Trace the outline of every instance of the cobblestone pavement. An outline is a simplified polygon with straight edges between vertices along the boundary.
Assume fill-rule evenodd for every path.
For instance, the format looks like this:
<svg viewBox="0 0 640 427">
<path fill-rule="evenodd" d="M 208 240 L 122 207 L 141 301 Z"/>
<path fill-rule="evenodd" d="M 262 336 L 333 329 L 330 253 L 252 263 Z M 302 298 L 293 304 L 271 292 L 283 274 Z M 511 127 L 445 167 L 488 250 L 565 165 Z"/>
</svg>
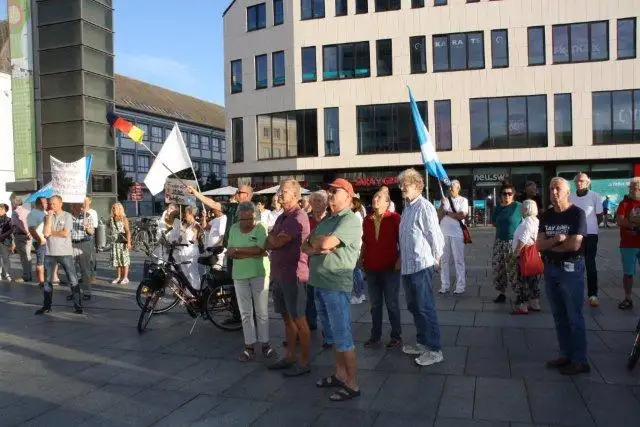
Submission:
<svg viewBox="0 0 640 427">
<path fill-rule="evenodd" d="M 617 230 L 606 230 L 601 237 L 599 255 L 601 308 L 586 307 L 591 374 L 569 378 L 545 369 L 542 362 L 556 355 L 557 347 L 552 318 L 543 295 L 543 312 L 515 318 L 509 314 L 509 305 L 495 305 L 488 258 L 493 237 L 491 229 L 472 229 L 474 243 L 467 247 L 468 291 L 463 297 L 437 296 L 438 315 L 442 326 L 445 360 L 441 364 L 421 369 L 399 350 L 371 350 L 362 348 L 371 327 L 367 305 L 353 306 L 361 398 L 345 403 L 330 403 L 327 392 L 314 387 L 315 377 L 330 373 L 332 354 L 321 349 L 319 332 L 313 339 L 312 376 L 286 380 L 278 373 L 266 371 L 263 359 L 246 364 L 235 361 L 242 345 L 242 332 L 223 332 L 201 321 L 190 336 L 191 320 L 182 309 L 152 318 L 148 332 L 140 336 L 135 329 L 139 311 L 134 300 L 135 280 L 126 287 L 104 284 L 94 287 L 94 299 L 86 304 L 85 315 L 75 316 L 65 298 L 69 290 L 56 287 L 53 314 L 42 317 L 32 315 L 41 302 L 41 291 L 34 285 L 0 284 L 0 426 L 348 426 L 547 426 L 640 426 L 640 368 L 629 374 L 624 365 L 640 310 L 621 312 L 616 306 L 622 295 Z M 284 330 L 278 316 L 271 314 L 271 341 L 280 348 Z M 411 316 L 403 303 L 402 317 L 405 339 L 410 342 L 415 331 Z M 112 278 L 103 253 L 99 276 L 106 284 Z M 134 257 L 133 279 L 140 279 L 143 258 Z"/>
</svg>

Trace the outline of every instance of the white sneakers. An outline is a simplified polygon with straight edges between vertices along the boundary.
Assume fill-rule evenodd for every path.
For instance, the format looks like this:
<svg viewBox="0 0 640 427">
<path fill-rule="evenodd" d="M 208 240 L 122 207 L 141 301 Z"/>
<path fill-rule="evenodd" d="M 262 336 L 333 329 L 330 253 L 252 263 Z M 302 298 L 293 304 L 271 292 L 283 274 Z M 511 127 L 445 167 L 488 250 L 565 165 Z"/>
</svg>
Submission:
<svg viewBox="0 0 640 427">
<path fill-rule="evenodd" d="M 363 294 L 362 296 L 358 297 L 354 295 L 352 295 L 350 299 L 350 303 L 353 305 L 356 305 L 364 303 L 366 300 L 366 296 Z"/>
<path fill-rule="evenodd" d="M 438 363 L 442 362 L 444 359 L 442 351 L 435 351 L 429 350 L 423 345 L 418 343 L 414 345 L 408 344 L 403 346 L 403 353 L 411 355 L 420 355 L 415 360 L 414 358 L 415 363 L 421 366 L 427 366 Z"/>
</svg>

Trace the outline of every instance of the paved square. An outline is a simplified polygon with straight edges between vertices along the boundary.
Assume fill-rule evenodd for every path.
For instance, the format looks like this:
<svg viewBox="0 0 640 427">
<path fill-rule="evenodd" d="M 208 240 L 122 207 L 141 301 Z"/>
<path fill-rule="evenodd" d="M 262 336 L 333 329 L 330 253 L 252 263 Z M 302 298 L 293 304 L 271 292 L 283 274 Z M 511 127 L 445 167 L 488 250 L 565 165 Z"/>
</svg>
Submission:
<svg viewBox="0 0 640 427">
<path fill-rule="evenodd" d="M 474 243 L 466 248 L 469 290 L 462 296 L 437 296 L 438 315 L 442 328 L 445 362 L 421 369 L 399 350 L 363 349 L 371 328 L 367 304 L 352 307 L 362 397 L 346 403 L 329 403 L 327 391 L 314 387 L 315 377 L 330 373 L 332 354 L 322 350 L 320 332 L 313 335 L 313 374 L 303 378 L 288 379 L 265 369 L 266 362 L 259 356 L 255 362 L 243 364 L 235 360 L 242 346 L 241 332 L 223 332 L 201 321 L 189 336 L 192 320 L 180 307 L 165 315 L 153 317 L 148 331 L 140 336 L 135 329 L 139 312 L 133 296 L 142 271 L 142 258 L 133 256 L 132 283 L 125 287 L 108 284 L 112 278 L 106 254 L 100 254 L 99 276 L 102 284 L 94 287 L 94 299 L 86 304 L 85 315 L 75 316 L 65 298 L 69 290 L 59 286 L 55 289 L 53 314 L 41 318 L 32 315 L 41 302 L 41 290 L 35 285 L 0 283 L 0 426 L 384 426 L 435 426 L 439 427 L 486 426 L 573 426 L 634 427 L 640 425 L 640 368 L 631 373 L 626 370 L 626 359 L 640 310 L 621 312 L 616 306 L 622 295 L 617 230 L 601 231 L 598 260 L 601 308 L 586 307 L 589 353 L 592 371 L 589 375 L 569 378 L 543 368 L 544 361 L 556 355 L 557 347 L 552 318 L 543 295 L 541 313 L 516 317 L 509 315 L 509 305 L 494 305 L 489 257 L 493 236 L 492 229 L 472 229 Z M 277 315 L 271 314 L 271 341 L 282 353 L 283 326 Z M 415 340 L 415 327 L 401 295 L 404 340 Z M 387 340 L 389 324 L 382 329 Z"/>
</svg>

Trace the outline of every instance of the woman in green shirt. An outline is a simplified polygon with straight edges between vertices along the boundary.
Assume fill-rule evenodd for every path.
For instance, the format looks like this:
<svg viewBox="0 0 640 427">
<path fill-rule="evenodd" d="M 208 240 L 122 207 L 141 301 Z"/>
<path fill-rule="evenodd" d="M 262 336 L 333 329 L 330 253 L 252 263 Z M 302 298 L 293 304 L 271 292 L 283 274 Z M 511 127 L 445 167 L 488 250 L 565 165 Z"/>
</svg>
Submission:
<svg viewBox="0 0 640 427">
<path fill-rule="evenodd" d="M 511 246 L 514 232 L 522 220 L 521 211 L 521 204 L 515 200 L 515 187 L 511 184 L 505 182 L 502 186 L 500 194 L 500 203 L 496 205 L 493 211 L 491 220 L 492 224 L 496 229 L 496 235 L 493 247 L 492 263 L 494 278 L 494 286 L 499 293 L 494 302 L 497 303 L 503 303 L 507 300 L 505 294 L 507 286 L 511 286 L 516 278 L 515 272 L 508 268 L 510 256 L 512 251 Z"/>
<path fill-rule="evenodd" d="M 227 256 L 233 260 L 232 273 L 239 309 L 241 316 L 245 345 L 238 360 L 245 362 L 252 360 L 255 356 L 254 346 L 258 340 L 262 343 L 262 352 L 264 357 L 270 359 L 278 356 L 269 344 L 268 305 L 270 266 L 265 247 L 268 232 L 264 225 L 255 220 L 256 207 L 251 201 L 238 204 L 237 211 L 238 222 L 231 226 L 228 237 Z M 256 314 L 254 324 L 254 305 Z"/>
</svg>

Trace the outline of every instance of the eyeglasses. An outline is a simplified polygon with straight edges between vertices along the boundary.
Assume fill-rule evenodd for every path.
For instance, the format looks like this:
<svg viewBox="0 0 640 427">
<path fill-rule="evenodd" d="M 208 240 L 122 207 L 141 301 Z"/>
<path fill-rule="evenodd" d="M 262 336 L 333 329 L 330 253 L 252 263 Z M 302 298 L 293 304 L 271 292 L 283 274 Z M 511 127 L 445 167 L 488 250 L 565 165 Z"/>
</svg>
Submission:
<svg viewBox="0 0 640 427">
<path fill-rule="evenodd" d="M 502 192 L 502 196 L 513 196 L 514 193 L 512 192 Z"/>
<path fill-rule="evenodd" d="M 236 195 L 244 194 L 248 194 L 248 192 L 244 191 L 238 191 L 237 190 Z"/>
</svg>

